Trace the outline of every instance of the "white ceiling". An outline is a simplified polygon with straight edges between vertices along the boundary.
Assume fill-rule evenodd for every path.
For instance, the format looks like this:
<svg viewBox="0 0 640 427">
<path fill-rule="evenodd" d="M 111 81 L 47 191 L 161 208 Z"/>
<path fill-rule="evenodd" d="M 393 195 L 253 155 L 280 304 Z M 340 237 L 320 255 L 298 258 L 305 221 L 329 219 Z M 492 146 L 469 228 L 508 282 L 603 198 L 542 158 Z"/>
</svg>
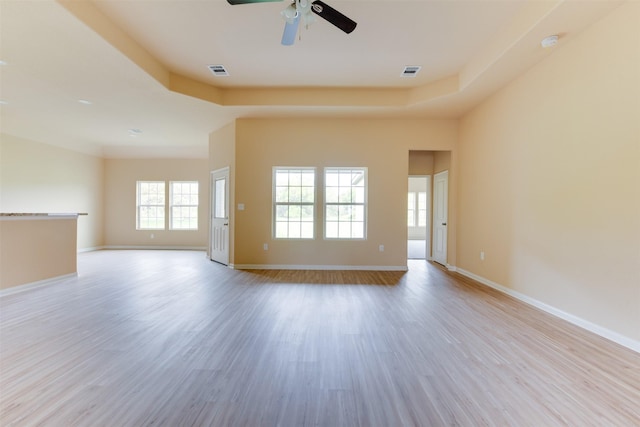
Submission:
<svg viewBox="0 0 640 427">
<path fill-rule="evenodd" d="M 294 46 L 280 46 L 284 23 L 279 13 L 288 3 L 282 2 L 231 6 L 224 0 L 44 0 L 38 1 L 0 0 L 0 74 L 0 129 L 4 133 L 105 157 L 207 157 L 208 134 L 239 117 L 296 116 L 457 117 L 547 55 L 551 55 L 580 31 L 619 5 L 621 1 L 429 0 L 329 0 L 325 1 L 358 23 L 354 32 L 348 35 L 321 19 L 302 31 Z M 560 45 L 548 51 L 539 47 L 541 37 L 560 33 Z M 206 67 L 211 64 L 223 64 L 231 74 L 227 77 L 214 77 Z M 416 78 L 399 77 L 405 65 L 423 66 Z M 129 129 L 143 130 L 140 136 L 129 136 Z M 175 82 L 199 87 L 196 93 Z M 91 101 L 91 106 L 79 103 L 80 98 Z"/>
<path fill-rule="evenodd" d="M 231 6 L 225 1 L 157 1 L 150 8 L 148 2 L 102 1 L 95 2 L 100 10 L 174 72 L 221 86 L 309 86 L 317 79 L 317 85 L 379 87 L 418 85 L 455 74 L 468 60 L 521 6 L 519 2 L 497 1 L 492 2 L 362 1 L 327 0 L 331 5 L 358 22 L 357 30 L 348 35 L 320 18 L 307 29 L 301 30 L 300 39 L 292 47 L 280 45 L 284 24 L 280 12 L 288 2 L 281 2 Z M 206 68 L 207 64 L 224 64 L 232 75 L 230 79 L 215 79 Z M 422 65 L 425 69 L 416 80 L 399 78 L 404 65 Z"/>
</svg>

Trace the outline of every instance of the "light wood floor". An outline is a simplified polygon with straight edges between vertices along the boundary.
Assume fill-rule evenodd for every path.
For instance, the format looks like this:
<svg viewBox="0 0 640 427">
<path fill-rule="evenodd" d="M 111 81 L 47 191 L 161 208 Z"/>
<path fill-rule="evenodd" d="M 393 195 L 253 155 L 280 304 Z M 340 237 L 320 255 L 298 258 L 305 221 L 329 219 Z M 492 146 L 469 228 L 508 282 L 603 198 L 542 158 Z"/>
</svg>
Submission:
<svg viewBox="0 0 640 427">
<path fill-rule="evenodd" d="M 79 277 L 0 298 L 0 426 L 397 426 L 556 426 L 631 426 L 640 424 L 640 355 L 423 261 L 410 262 L 410 272 L 235 271 L 207 261 L 203 252 L 176 251 L 102 251 L 79 255 Z"/>
</svg>

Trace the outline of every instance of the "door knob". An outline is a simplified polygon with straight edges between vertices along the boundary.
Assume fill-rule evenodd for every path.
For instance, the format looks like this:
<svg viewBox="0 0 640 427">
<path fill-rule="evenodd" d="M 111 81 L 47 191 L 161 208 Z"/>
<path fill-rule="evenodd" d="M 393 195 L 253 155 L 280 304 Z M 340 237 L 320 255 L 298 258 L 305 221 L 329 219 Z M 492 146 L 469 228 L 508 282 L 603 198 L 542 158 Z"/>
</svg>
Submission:
<svg viewBox="0 0 640 427">
<path fill-rule="evenodd" d="M 446 222 L 441 224 L 444 226 L 448 225 L 447 224 Z"/>
</svg>

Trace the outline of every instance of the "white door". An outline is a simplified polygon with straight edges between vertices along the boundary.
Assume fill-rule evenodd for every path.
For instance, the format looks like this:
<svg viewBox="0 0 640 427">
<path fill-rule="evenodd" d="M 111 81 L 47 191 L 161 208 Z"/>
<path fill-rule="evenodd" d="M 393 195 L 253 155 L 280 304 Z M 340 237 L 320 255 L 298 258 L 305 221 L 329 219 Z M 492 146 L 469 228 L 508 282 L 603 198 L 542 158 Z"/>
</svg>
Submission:
<svg viewBox="0 0 640 427">
<path fill-rule="evenodd" d="M 448 213 L 448 171 L 445 171 L 434 175 L 433 208 L 433 243 L 432 248 L 433 252 L 432 256 L 433 260 L 443 265 L 447 266 L 447 235 Z"/>
<path fill-rule="evenodd" d="M 229 168 L 224 168 L 211 172 L 211 199 L 212 203 L 211 210 L 211 219 L 210 254 L 210 259 L 225 265 L 229 265 Z"/>
</svg>

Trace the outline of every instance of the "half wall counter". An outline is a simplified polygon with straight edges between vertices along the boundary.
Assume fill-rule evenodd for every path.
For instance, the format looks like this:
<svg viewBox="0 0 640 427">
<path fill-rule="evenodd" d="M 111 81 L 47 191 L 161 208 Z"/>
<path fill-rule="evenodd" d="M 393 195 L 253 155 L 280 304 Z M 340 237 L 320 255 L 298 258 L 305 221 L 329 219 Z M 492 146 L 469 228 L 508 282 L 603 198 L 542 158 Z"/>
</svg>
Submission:
<svg viewBox="0 0 640 427">
<path fill-rule="evenodd" d="M 77 274 L 77 220 L 80 215 L 88 215 L 84 213 L 0 213 L 0 290 L 20 285 L 30 284 L 60 277 Z"/>
</svg>

